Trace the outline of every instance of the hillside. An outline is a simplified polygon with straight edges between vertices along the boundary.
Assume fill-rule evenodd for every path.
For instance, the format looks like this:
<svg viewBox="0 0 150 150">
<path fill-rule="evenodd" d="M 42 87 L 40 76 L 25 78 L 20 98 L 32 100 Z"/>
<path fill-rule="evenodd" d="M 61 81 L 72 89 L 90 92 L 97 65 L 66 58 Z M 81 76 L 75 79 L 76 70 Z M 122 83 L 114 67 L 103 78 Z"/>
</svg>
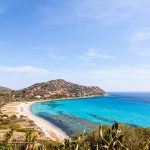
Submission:
<svg viewBox="0 0 150 150">
<path fill-rule="evenodd" d="M 94 86 L 85 86 L 76 84 L 69 82 L 66 81 L 62 79 L 57 79 L 59 80 L 52 80 L 47 82 L 39 83 L 33 85 L 27 88 L 21 89 L 23 90 L 13 91 L 12 93 L 13 97 L 17 98 L 32 99 L 42 99 L 55 98 L 59 98 L 76 97 L 80 97 L 97 96 L 102 96 L 106 94 L 105 91 L 104 91 L 98 87 Z"/>
<path fill-rule="evenodd" d="M 5 103 L 10 102 L 13 100 L 12 97 L 11 93 L 11 89 L 4 87 L 0 86 L 0 107 L 4 105 Z"/>
<path fill-rule="evenodd" d="M 0 93 L 11 93 L 11 89 L 4 87 L 0 86 Z"/>
</svg>

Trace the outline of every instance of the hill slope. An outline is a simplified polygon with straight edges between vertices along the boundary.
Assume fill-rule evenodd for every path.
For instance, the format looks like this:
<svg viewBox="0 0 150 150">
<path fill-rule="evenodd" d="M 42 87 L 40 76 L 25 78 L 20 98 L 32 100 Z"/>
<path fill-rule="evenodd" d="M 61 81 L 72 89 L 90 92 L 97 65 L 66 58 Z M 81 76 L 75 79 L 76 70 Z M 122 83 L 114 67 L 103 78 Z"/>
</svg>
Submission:
<svg viewBox="0 0 150 150">
<path fill-rule="evenodd" d="M 12 97 L 11 93 L 11 89 L 4 87 L 0 86 L 0 107 L 4 105 L 5 103 L 10 102 L 13 100 Z"/>
<path fill-rule="evenodd" d="M 11 89 L 4 87 L 0 86 L 0 93 L 10 93 L 11 91 Z"/>
<path fill-rule="evenodd" d="M 33 99 L 37 99 L 58 98 L 77 97 L 81 97 L 96 96 L 102 96 L 106 94 L 105 91 L 104 91 L 98 87 L 94 86 L 86 86 L 80 85 L 65 81 L 66 80 L 59 79 L 57 80 L 52 80 L 47 82 L 39 83 L 33 85 L 27 88 L 21 89 L 23 90 L 13 91 L 12 94 L 17 98 Z"/>
</svg>

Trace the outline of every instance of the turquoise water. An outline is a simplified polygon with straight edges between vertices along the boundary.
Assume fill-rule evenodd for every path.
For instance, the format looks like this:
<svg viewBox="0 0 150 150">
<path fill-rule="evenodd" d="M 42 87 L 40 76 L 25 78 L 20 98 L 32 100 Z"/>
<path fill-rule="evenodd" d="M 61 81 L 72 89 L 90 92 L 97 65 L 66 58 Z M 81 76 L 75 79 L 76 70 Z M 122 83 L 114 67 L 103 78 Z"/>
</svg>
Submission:
<svg viewBox="0 0 150 150">
<path fill-rule="evenodd" d="M 111 93 L 109 96 L 101 97 L 86 98 L 80 99 L 64 100 L 52 101 L 41 103 L 34 103 L 31 107 L 32 112 L 37 115 L 46 119 L 66 131 L 68 135 L 73 135 L 82 132 L 85 128 L 88 132 L 89 131 L 95 128 L 100 124 L 108 124 L 110 125 L 115 121 L 130 125 L 130 126 L 139 127 L 150 127 L 150 93 Z"/>
</svg>

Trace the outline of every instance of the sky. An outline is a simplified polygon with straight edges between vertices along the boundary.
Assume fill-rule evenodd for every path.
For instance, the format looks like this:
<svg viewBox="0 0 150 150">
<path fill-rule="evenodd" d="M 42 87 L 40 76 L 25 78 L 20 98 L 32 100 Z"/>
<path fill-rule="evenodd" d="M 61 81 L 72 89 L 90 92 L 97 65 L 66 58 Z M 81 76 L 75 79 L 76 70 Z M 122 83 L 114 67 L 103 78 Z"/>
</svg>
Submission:
<svg viewBox="0 0 150 150">
<path fill-rule="evenodd" d="M 0 0 L 0 85 L 14 89 L 20 89 L 38 82 L 43 82 L 55 79 L 62 79 L 84 85 L 95 85 L 100 87 L 106 91 L 150 91 L 150 8 L 150 0 L 65 0 Z"/>
</svg>

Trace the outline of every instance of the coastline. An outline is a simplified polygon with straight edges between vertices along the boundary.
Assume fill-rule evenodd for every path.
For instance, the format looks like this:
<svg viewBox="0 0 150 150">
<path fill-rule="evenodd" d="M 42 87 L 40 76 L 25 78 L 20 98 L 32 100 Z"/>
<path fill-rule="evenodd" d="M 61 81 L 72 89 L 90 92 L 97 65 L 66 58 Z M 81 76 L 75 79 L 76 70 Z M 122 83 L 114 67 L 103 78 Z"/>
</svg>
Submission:
<svg viewBox="0 0 150 150">
<path fill-rule="evenodd" d="M 90 96 L 78 97 L 71 97 L 56 99 L 39 99 L 33 100 L 30 102 L 43 102 L 56 101 L 67 100 L 71 100 L 84 99 L 90 98 L 101 97 L 105 97 L 111 95 L 107 93 L 103 95 L 94 95 Z"/>
<path fill-rule="evenodd" d="M 31 105 L 34 103 L 37 103 L 35 102 L 30 102 L 26 103 L 24 105 L 24 103 L 17 107 L 21 107 L 18 109 L 22 110 L 18 113 L 20 113 L 20 115 L 24 115 L 28 117 L 30 120 L 34 121 L 34 122 L 36 125 L 37 126 L 41 129 L 47 138 L 49 138 L 54 141 L 61 140 L 63 140 L 69 138 L 65 132 L 64 132 L 59 128 L 55 126 L 50 122 L 32 113 L 31 109 Z"/>
<path fill-rule="evenodd" d="M 38 102 L 37 101 L 33 102 L 18 102 L 18 105 L 17 102 L 8 104 L 8 105 L 6 104 L 5 106 L 1 108 L 2 112 L 2 113 L 7 114 L 7 113 L 11 115 L 16 115 L 18 117 L 22 115 L 22 116 L 26 116 L 28 119 L 33 121 L 38 128 L 40 128 L 43 133 L 44 133 L 45 137 L 50 139 L 54 141 L 61 141 L 65 139 L 68 139 L 69 137 L 66 133 L 59 128 L 54 125 L 50 122 L 38 116 L 33 114 L 31 110 L 31 106 L 32 104 Z"/>
<path fill-rule="evenodd" d="M 36 127 L 40 128 L 40 130 L 44 133 L 45 137 L 50 139 L 54 141 L 61 141 L 65 139 L 67 139 L 70 137 L 60 128 L 59 128 L 49 121 L 48 121 L 45 119 L 32 113 L 31 109 L 31 105 L 34 103 L 43 102 L 55 101 L 60 100 L 81 99 L 79 98 L 85 99 L 83 98 L 100 97 L 98 96 L 90 96 L 88 97 L 77 97 L 71 98 L 73 97 L 57 99 L 52 99 L 42 100 L 44 99 L 34 100 L 29 102 L 25 101 L 21 102 L 14 102 L 4 105 L 1 109 L 2 113 L 10 116 L 15 115 L 18 117 L 22 116 L 26 116 L 27 118 L 35 123 Z M 106 96 L 105 94 L 104 96 Z"/>
</svg>

